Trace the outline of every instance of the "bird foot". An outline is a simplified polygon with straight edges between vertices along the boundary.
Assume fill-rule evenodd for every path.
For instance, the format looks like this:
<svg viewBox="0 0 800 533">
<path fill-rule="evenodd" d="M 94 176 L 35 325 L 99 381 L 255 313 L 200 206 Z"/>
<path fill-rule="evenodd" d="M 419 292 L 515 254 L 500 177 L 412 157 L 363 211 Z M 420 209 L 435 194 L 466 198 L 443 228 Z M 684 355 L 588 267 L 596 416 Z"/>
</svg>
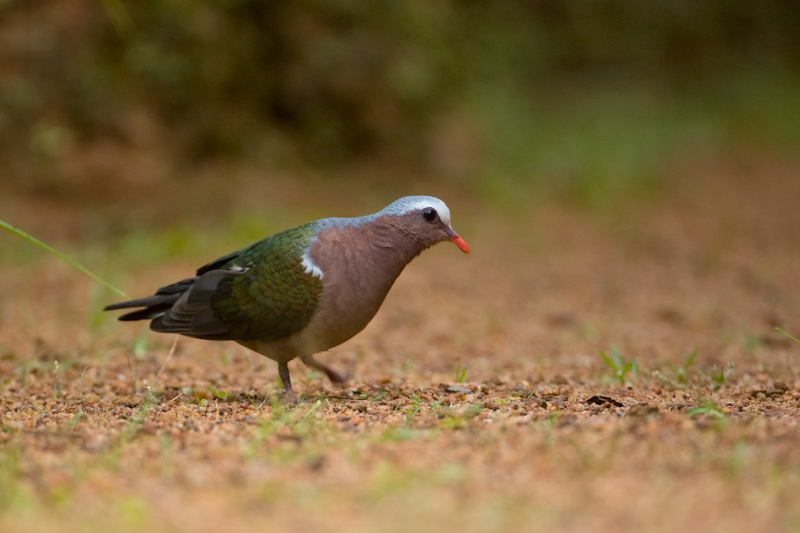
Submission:
<svg viewBox="0 0 800 533">
<path fill-rule="evenodd" d="M 297 404 L 298 402 L 298 398 L 296 394 L 293 390 L 290 389 L 285 391 L 284 400 L 286 403 L 293 404 Z"/>
<path fill-rule="evenodd" d="M 284 399 L 289 403 L 296 404 L 298 399 L 296 394 L 292 388 L 288 366 L 289 365 L 285 362 L 278 364 L 278 370 L 280 378 L 284 386 L 285 392 Z"/>
<path fill-rule="evenodd" d="M 343 376 L 336 372 L 328 368 L 327 368 L 325 372 L 332 384 L 340 386 L 345 384 L 348 380 L 348 376 Z"/>
<path fill-rule="evenodd" d="M 357 362 L 355 356 L 348 361 L 346 369 L 345 374 L 343 378 L 342 384 L 350 380 L 355 374 L 356 364 Z"/>
<path fill-rule="evenodd" d="M 350 376 L 350 372 L 344 376 L 333 370 L 329 367 L 317 361 L 311 356 L 305 356 L 300 359 L 309 367 L 323 372 L 334 385 L 344 385 Z"/>
</svg>

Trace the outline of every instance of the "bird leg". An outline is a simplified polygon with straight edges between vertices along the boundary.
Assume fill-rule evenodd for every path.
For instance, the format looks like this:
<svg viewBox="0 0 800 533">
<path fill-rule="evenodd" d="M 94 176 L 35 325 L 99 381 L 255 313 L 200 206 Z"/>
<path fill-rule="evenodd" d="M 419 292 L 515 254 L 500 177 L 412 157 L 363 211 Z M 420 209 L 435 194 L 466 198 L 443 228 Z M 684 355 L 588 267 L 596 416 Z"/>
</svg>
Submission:
<svg viewBox="0 0 800 533">
<path fill-rule="evenodd" d="M 291 382 L 289 370 L 287 362 L 278 362 L 278 372 L 285 389 L 285 394 L 286 400 L 292 403 L 297 403 L 297 397 L 291 386 Z"/>
<path fill-rule="evenodd" d="M 333 370 L 314 359 L 313 355 L 300 356 L 304 364 L 311 368 L 324 372 L 333 384 L 340 385 L 345 383 L 346 379 Z"/>
</svg>

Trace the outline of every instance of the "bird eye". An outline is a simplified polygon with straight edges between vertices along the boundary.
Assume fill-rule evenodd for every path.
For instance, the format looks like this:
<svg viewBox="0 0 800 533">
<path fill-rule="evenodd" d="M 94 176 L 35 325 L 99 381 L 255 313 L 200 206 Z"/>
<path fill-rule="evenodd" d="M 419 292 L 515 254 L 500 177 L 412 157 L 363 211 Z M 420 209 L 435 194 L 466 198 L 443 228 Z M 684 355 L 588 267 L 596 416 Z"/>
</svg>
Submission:
<svg viewBox="0 0 800 533">
<path fill-rule="evenodd" d="M 430 207 L 426 208 L 422 211 L 422 212 L 424 219 L 428 222 L 434 222 L 437 218 L 437 214 L 436 210 Z"/>
</svg>

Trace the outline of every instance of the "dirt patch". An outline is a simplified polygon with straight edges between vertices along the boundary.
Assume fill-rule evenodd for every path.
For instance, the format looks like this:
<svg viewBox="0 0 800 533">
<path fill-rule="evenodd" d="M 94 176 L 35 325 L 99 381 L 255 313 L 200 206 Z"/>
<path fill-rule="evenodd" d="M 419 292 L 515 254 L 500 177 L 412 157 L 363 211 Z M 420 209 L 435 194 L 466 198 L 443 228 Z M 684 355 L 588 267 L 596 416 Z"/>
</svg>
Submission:
<svg viewBox="0 0 800 533">
<path fill-rule="evenodd" d="M 800 485 L 798 344 L 773 329 L 800 333 L 799 309 L 800 163 L 744 157 L 734 161 L 702 160 L 679 166 L 656 200 L 631 204 L 612 216 L 553 206 L 528 214 L 499 215 L 473 201 L 467 209 L 452 205 L 455 226 L 474 250 L 468 258 L 446 244 L 426 253 L 405 271 L 373 323 L 355 339 L 321 357 L 336 368 L 354 370 L 349 385 L 338 389 L 297 362 L 291 369 L 304 401 L 294 407 L 281 405 L 275 364 L 235 345 L 180 339 L 171 358 L 172 337 L 143 335 L 143 329 L 96 316 L 105 299 L 78 273 L 47 258 L 3 256 L 0 381 L 0 527 L 5 531 L 67 530 L 358 530 L 403 531 L 525 529 L 617 531 L 794 531 L 800 521 L 795 499 Z M 137 272 L 132 294 L 178 278 L 197 265 L 176 262 Z"/>
</svg>

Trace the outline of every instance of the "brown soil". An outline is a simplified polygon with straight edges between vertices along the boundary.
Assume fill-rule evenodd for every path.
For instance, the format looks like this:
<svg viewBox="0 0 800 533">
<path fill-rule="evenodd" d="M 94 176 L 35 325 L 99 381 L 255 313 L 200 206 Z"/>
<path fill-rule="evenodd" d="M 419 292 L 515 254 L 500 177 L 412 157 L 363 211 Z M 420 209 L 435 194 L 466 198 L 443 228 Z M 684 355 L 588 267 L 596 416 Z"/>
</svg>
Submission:
<svg viewBox="0 0 800 533">
<path fill-rule="evenodd" d="M 469 257 L 444 244 L 420 257 L 401 277 L 377 317 L 361 335 L 319 358 L 354 373 L 347 387 L 339 389 L 298 363 L 291 366 L 298 392 L 307 396 L 297 407 L 280 405 L 275 364 L 230 343 L 211 343 L 180 338 L 171 357 L 172 337 L 152 335 L 134 348 L 144 328 L 97 315 L 99 307 L 112 299 L 79 273 L 51 257 L 32 254 L 23 241 L 3 237 L 0 340 L 0 528 L 4 531 L 139 531 L 415 531 L 541 530 L 563 531 L 798 531 L 800 523 L 797 495 L 800 488 L 800 346 L 774 329 L 800 334 L 800 161 L 741 156 L 691 161 L 670 169 L 671 180 L 651 197 L 604 214 L 550 204 L 530 212 L 501 213 L 474 200 L 449 200 L 455 227 L 473 247 Z M 190 272 L 200 262 L 226 250 L 191 251 L 199 256 L 133 271 L 125 289 L 135 296 Z M 612 343 L 623 361 L 635 360 L 639 372 L 617 380 L 597 352 L 610 353 Z M 27 208 L 10 222 L 48 234 L 48 221 Z M 63 205 L 54 215 L 52 235 L 81 216 Z M 323 192 L 309 209 L 324 205 Z"/>
</svg>

